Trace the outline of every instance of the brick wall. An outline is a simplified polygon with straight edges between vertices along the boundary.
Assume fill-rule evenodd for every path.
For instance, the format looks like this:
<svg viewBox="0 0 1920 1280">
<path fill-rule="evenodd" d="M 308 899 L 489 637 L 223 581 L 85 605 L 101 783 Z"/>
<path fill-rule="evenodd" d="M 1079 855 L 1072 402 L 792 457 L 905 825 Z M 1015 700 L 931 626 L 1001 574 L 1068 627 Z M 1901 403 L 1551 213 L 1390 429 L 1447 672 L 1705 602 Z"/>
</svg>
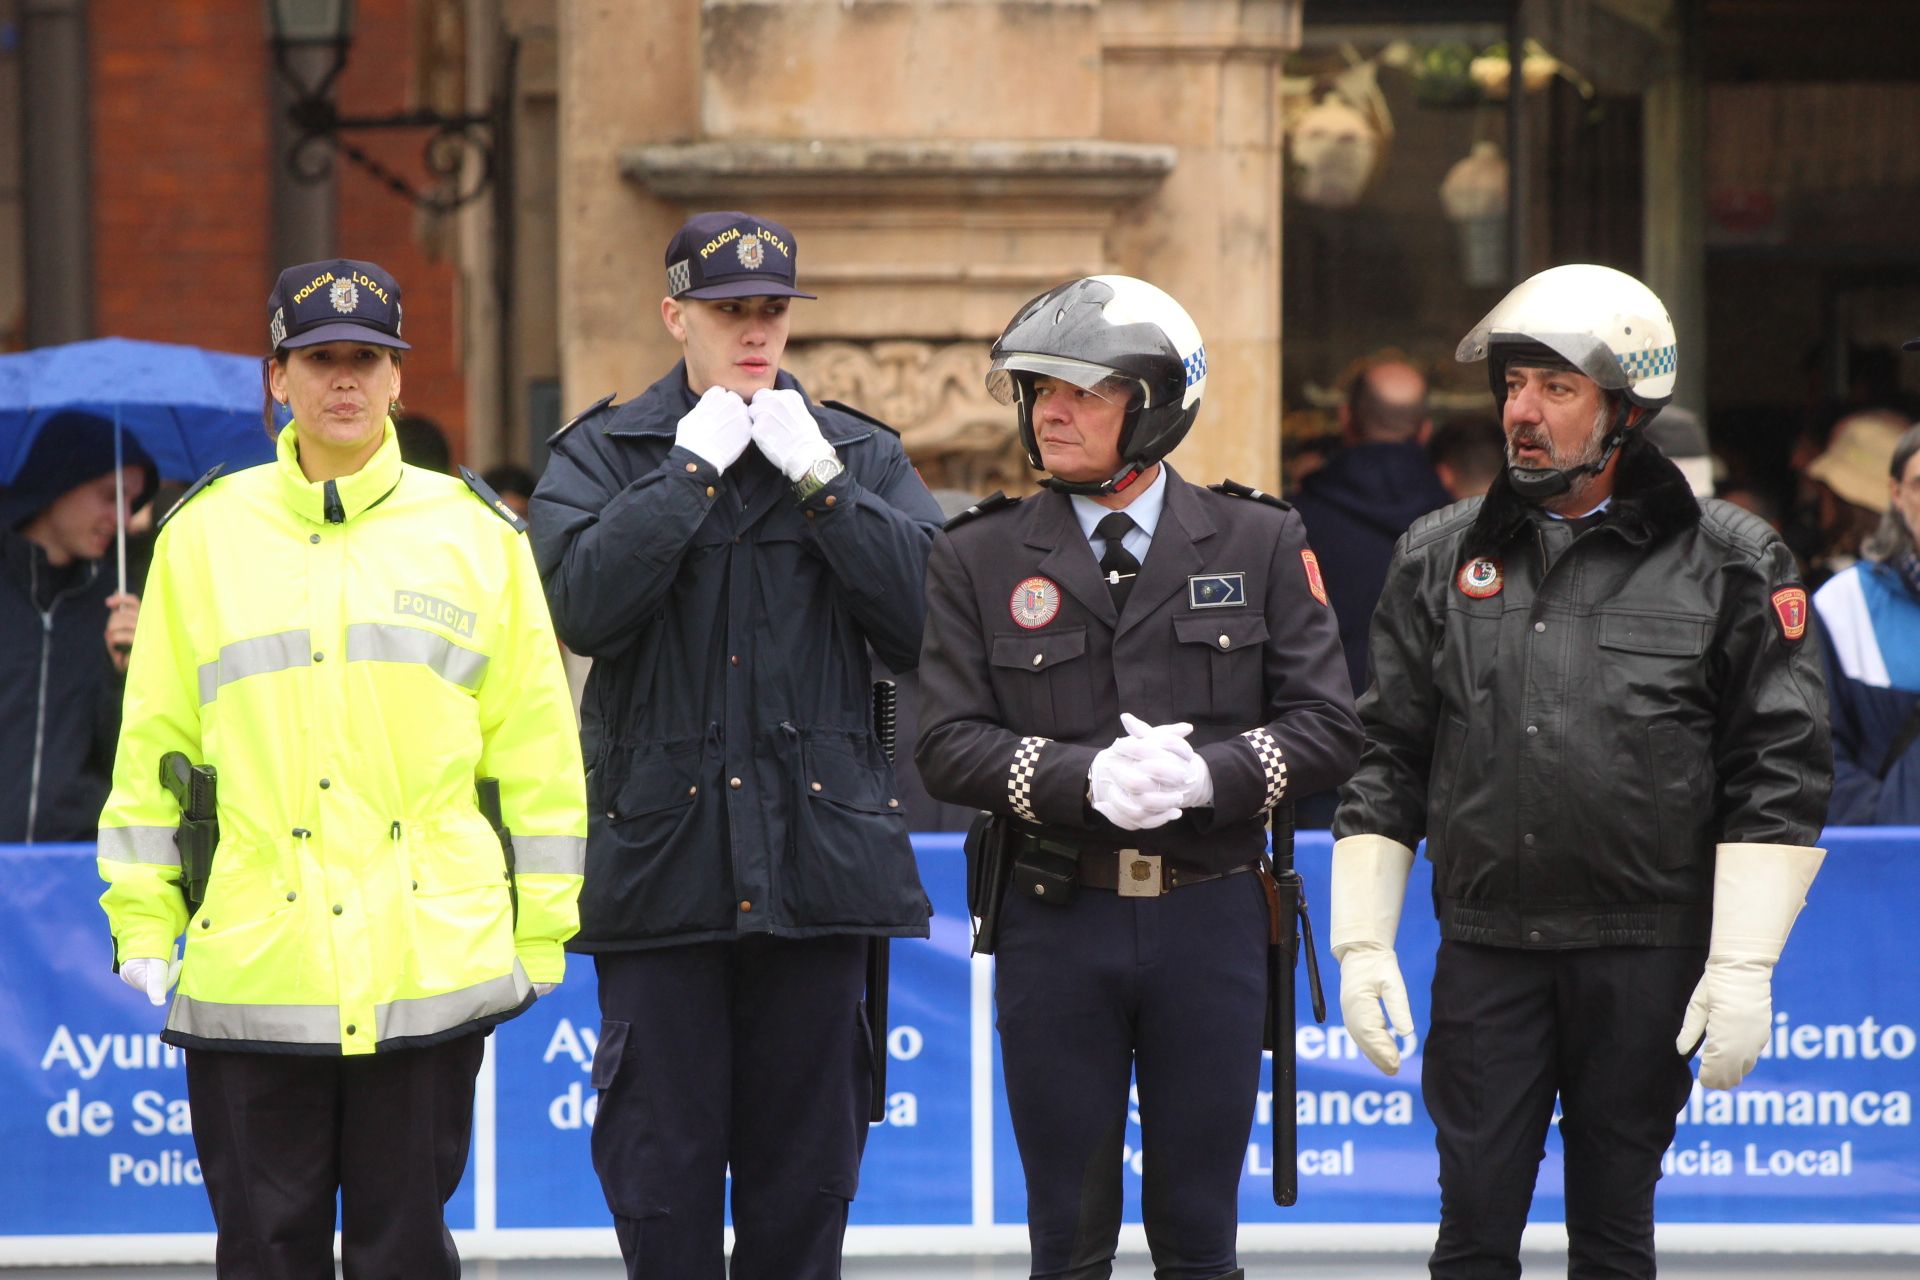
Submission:
<svg viewBox="0 0 1920 1280">
<path fill-rule="evenodd" d="M 265 298 L 282 263 L 271 262 L 270 143 L 268 107 L 272 69 L 261 0 L 94 0 L 88 7 L 92 90 L 95 300 L 97 332 L 253 353 L 265 346 Z M 409 409 L 438 419 L 462 456 L 464 397 L 454 326 L 456 277 L 450 261 L 431 261 L 420 243 L 413 206 L 343 159 L 339 166 L 337 247 L 341 255 L 378 261 L 400 280 L 405 295 L 406 337 L 416 346 L 406 362 L 404 396 Z M 343 112 L 375 115 L 406 108 L 413 68 L 411 0 L 359 0 L 355 43 L 336 92 Z M 411 131 L 355 139 L 385 162 L 413 177 L 423 136 Z"/>
</svg>

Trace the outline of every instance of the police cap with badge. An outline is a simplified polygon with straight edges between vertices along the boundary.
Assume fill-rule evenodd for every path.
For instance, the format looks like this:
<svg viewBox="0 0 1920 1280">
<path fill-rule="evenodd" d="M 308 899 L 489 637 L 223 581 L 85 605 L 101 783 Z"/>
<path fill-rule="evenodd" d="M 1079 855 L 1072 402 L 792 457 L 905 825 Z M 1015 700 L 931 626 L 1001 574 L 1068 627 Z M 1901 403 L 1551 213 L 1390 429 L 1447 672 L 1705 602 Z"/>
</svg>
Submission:
<svg viewBox="0 0 1920 1280">
<path fill-rule="evenodd" d="M 358 260 L 332 259 L 294 266 L 282 271 L 268 300 L 270 344 L 276 351 L 339 341 L 358 342 L 404 350 L 412 348 L 401 336 L 402 313 L 400 288 L 396 280 L 377 264 Z"/>
<path fill-rule="evenodd" d="M 797 245 L 792 232 L 777 222 L 738 210 L 701 213 L 689 219 L 673 236 L 666 251 L 667 289 L 671 297 L 710 300 L 762 296 L 815 298 L 796 287 Z"/>
</svg>

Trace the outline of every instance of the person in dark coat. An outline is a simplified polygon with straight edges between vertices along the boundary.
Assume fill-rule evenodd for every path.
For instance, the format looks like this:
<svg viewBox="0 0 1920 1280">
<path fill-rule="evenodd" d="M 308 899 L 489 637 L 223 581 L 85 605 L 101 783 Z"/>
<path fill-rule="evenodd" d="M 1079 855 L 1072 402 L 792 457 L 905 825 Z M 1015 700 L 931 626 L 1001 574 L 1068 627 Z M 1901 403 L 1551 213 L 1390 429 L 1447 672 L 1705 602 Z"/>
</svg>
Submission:
<svg viewBox="0 0 1920 1280">
<path fill-rule="evenodd" d="M 1368 742 L 1335 816 L 1330 915 L 1344 1023 L 1357 1048 L 1385 1074 L 1397 1072 L 1414 1026 L 1394 943 L 1415 848 L 1425 838 L 1440 936 L 1420 1081 L 1438 1146 L 1442 1217 L 1428 1268 L 1434 1280 L 1514 1280 L 1545 1136 L 1556 1119 L 1563 1144 L 1569 1277 L 1650 1280 L 1655 1274 L 1653 1193 L 1699 1058 L 1702 1087 L 1732 1089 L 1754 1066 L 1773 1033 L 1772 972 L 1826 851 L 1817 847 L 1832 778 L 1826 708 L 1805 590 L 1789 548 L 1762 521 L 1726 503 L 1700 499 L 1641 430 L 1673 395 L 1679 346 L 1665 306 L 1642 282 L 1606 267 L 1581 264 L 1550 269 L 1518 285 L 1458 346 L 1461 362 L 1486 360 L 1510 461 L 1487 495 L 1421 518 L 1400 541 L 1371 631 L 1373 683 L 1358 705 Z"/>
<path fill-rule="evenodd" d="M 926 935 L 930 908 L 915 867 L 904 810 L 872 722 L 868 646 L 894 670 L 915 666 L 922 632 L 924 566 L 941 514 L 890 428 L 843 405 L 813 402 L 781 365 L 796 289 L 794 236 L 772 220 L 730 211 L 695 216 L 670 241 L 662 318 L 685 358 L 636 399 L 616 406 L 607 397 L 557 433 L 530 509 L 535 550 L 560 638 L 593 661 L 582 706 L 590 823 L 581 931 L 568 947 L 594 956 L 603 1020 L 591 1081 L 601 1093 L 591 1146 L 630 1277 L 717 1280 L 723 1275 L 723 1200 L 731 1172 L 735 1280 L 823 1280 L 840 1275 L 840 1250 L 867 1129 L 872 1046 L 861 1006 L 872 939 Z"/>
<path fill-rule="evenodd" d="M 155 467 L 131 436 L 121 437 L 124 505 L 117 518 L 113 425 L 87 414 L 68 413 L 44 423 L 13 484 L 0 493 L 0 760 L 0 843 L 92 841 L 109 786 L 126 667 L 139 607 L 135 592 L 118 593 L 113 553 L 116 530 L 155 488 Z"/>
<path fill-rule="evenodd" d="M 1263 856 L 1267 813 L 1296 789 L 1326 789 L 1350 773 L 1361 739 L 1327 601 L 1298 516 L 1282 501 L 1243 486 L 1195 487 L 1160 460 L 1186 435 L 1206 387 L 1206 353 L 1190 316 L 1162 290 L 1129 276 L 1097 276 L 1066 283 L 1023 306 L 996 345 L 988 386 L 1015 405 L 1029 462 L 1048 471 L 1047 491 L 1025 501 L 987 500 L 950 522 L 930 561 L 918 763 L 933 796 L 992 812 L 1011 829 L 1016 864 L 1000 911 L 995 998 L 1009 1108 L 1025 1174 L 1034 1277 L 1092 1280 L 1110 1276 L 1121 1217 L 1121 1149 L 1135 1079 L 1144 1149 L 1143 1216 L 1157 1276 L 1187 1280 L 1235 1280 L 1238 1191 L 1259 1084 L 1270 920 Z"/>
<path fill-rule="evenodd" d="M 1432 427 L 1426 409 L 1426 379 L 1403 361 L 1381 361 L 1364 368 L 1355 378 L 1342 413 L 1344 435 L 1350 444 L 1304 480 L 1293 500 L 1320 558 L 1327 592 L 1339 626 L 1342 648 L 1355 695 L 1367 688 L 1367 629 L 1382 589 L 1396 540 L 1415 519 L 1452 501 L 1429 462 L 1423 445 Z M 1300 797 L 1295 818 L 1302 827 L 1330 827 L 1337 798 L 1330 790 Z"/>
</svg>

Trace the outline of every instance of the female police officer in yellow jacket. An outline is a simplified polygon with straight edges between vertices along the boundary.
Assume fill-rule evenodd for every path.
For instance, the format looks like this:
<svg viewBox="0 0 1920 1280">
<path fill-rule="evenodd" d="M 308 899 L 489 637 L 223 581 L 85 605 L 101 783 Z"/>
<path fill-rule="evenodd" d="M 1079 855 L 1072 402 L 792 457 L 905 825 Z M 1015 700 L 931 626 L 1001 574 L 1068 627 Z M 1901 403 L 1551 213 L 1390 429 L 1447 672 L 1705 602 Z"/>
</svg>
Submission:
<svg viewBox="0 0 1920 1280">
<path fill-rule="evenodd" d="M 163 523 L 134 648 L 113 784 L 98 838 L 104 897 L 123 978 L 163 1001 L 176 937 L 187 941 L 163 1040 L 184 1047 L 196 1145 L 218 1229 L 221 1277 L 330 1277 L 335 1192 L 340 1192 L 346 1276 L 453 1277 L 459 1270 L 443 1209 L 463 1173 L 484 1030 L 517 1014 L 564 976 L 563 941 L 575 932 L 586 823 L 576 722 L 524 527 L 481 486 L 402 465 L 388 411 L 400 392 L 400 291 L 391 277 L 371 263 L 337 260 L 288 269 L 269 298 L 272 396 L 294 410 L 273 464 L 202 480 Z M 175 832 L 182 809 L 162 783 L 162 758 L 172 751 L 216 770 L 219 837 L 202 901 L 190 907 Z M 481 778 L 497 779 L 512 861 L 475 798 Z"/>
</svg>

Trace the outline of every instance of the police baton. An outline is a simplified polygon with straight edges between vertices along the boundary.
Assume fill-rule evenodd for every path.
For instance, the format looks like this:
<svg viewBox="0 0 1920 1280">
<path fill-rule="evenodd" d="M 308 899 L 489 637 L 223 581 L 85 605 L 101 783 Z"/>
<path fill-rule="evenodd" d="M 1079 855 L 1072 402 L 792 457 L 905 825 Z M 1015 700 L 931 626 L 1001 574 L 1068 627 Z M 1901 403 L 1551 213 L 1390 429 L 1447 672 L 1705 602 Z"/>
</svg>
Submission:
<svg viewBox="0 0 1920 1280">
<path fill-rule="evenodd" d="M 1273 1141 L 1272 1173 L 1274 1202 L 1281 1207 L 1293 1206 L 1298 1199 L 1295 1026 L 1297 1014 L 1295 974 L 1303 943 L 1312 1011 L 1316 1022 L 1325 1023 L 1325 1003 L 1303 882 L 1294 865 L 1294 812 L 1292 802 L 1283 802 L 1272 810 L 1272 869 L 1267 877 L 1270 912 L 1269 987 L 1271 1001 L 1269 1046 L 1273 1054 L 1271 1121 Z"/>
<path fill-rule="evenodd" d="M 869 1118 L 871 1124 L 884 1120 L 887 1106 L 888 996 L 890 977 L 890 939 L 885 936 L 870 938 L 866 982 L 866 1016 L 871 1047 L 872 1083 Z M 894 762 L 897 736 L 897 684 L 889 678 L 873 683 L 872 710 L 874 730 L 889 763 Z"/>
</svg>

